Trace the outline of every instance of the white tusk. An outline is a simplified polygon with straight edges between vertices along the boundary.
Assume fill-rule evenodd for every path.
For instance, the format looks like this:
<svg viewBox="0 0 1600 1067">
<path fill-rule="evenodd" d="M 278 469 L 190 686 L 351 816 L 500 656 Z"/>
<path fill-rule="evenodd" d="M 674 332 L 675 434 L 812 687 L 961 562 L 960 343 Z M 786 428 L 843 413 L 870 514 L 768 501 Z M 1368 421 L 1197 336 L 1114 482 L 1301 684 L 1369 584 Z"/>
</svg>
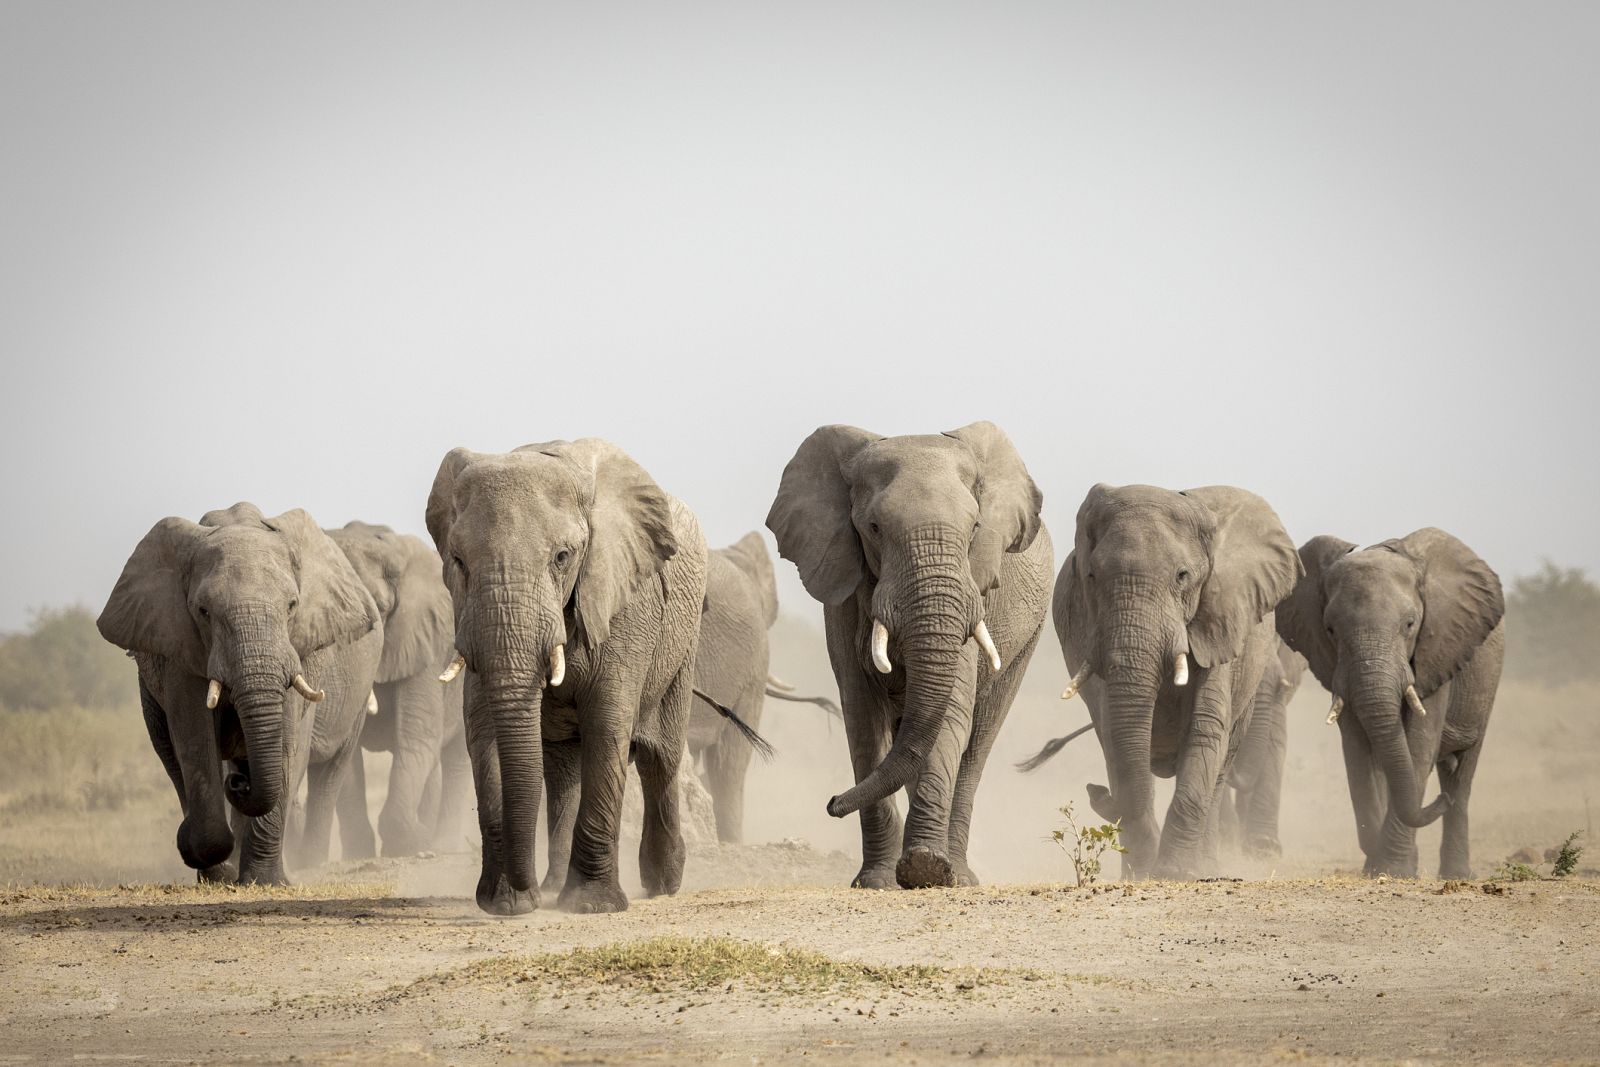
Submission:
<svg viewBox="0 0 1600 1067">
<path fill-rule="evenodd" d="M 216 708 L 220 700 L 221 688 L 220 682 L 215 679 L 210 679 L 208 686 L 206 700 L 206 706 L 209 711 Z"/>
<path fill-rule="evenodd" d="M 794 692 L 795 686 L 780 679 L 769 673 L 767 680 L 767 685 L 782 692 Z"/>
<path fill-rule="evenodd" d="M 554 647 L 550 657 L 549 686 L 560 686 L 564 679 L 565 671 L 564 644 L 559 644 Z"/>
<path fill-rule="evenodd" d="M 1405 697 L 1406 701 L 1412 710 L 1419 716 L 1426 717 L 1427 713 L 1425 706 L 1415 690 L 1414 685 L 1408 685 L 1405 691 Z"/>
<path fill-rule="evenodd" d="M 1187 685 L 1189 678 L 1189 667 L 1186 653 L 1180 651 L 1176 656 L 1173 674 L 1173 684 L 1178 687 L 1183 687 Z"/>
<path fill-rule="evenodd" d="M 875 619 L 871 637 L 871 654 L 875 667 L 880 673 L 887 674 L 891 673 L 893 668 L 888 653 L 889 632 L 882 622 Z"/>
<path fill-rule="evenodd" d="M 980 647 L 988 657 L 993 670 L 997 672 L 1002 669 L 1002 660 L 989 632 L 985 621 L 980 620 L 974 629 L 973 636 Z"/>
<path fill-rule="evenodd" d="M 1341 697 L 1334 696 L 1328 715 L 1325 720 L 1326 724 L 1332 725 L 1337 723 L 1343 708 L 1343 701 Z"/>
<path fill-rule="evenodd" d="M 1072 677 L 1062 694 L 1061 699 L 1068 700 L 1075 696 L 1091 672 L 1089 663 L 1086 661 L 1076 675 Z"/>
<path fill-rule="evenodd" d="M 366 710 L 368 715 L 377 715 L 379 711 L 379 706 L 375 691 L 369 691 L 369 695 L 366 703 Z"/>
<path fill-rule="evenodd" d="M 448 683 L 454 680 L 461 672 L 465 666 L 464 656 L 458 653 L 437 679 L 442 683 Z"/>
<path fill-rule="evenodd" d="M 322 690 L 312 688 L 300 674 L 296 674 L 291 681 L 292 686 L 302 697 L 313 703 L 321 702 L 327 694 Z"/>
</svg>

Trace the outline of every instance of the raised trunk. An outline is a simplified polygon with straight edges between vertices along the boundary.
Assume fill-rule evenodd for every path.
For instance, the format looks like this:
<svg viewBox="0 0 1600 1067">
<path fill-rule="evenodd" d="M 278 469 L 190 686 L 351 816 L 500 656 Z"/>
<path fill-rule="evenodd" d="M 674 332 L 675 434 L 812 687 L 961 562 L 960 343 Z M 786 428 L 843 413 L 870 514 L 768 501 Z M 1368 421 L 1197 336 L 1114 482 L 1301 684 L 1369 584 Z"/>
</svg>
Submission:
<svg viewBox="0 0 1600 1067">
<path fill-rule="evenodd" d="M 1358 719 L 1367 735 L 1375 761 L 1387 780 L 1389 809 L 1405 826 L 1418 828 L 1431 824 L 1449 805 L 1449 798 L 1443 794 L 1427 807 L 1420 806 L 1420 789 L 1406 735 L 1401 722 L 1402 685 L 1382 667 L 1375 667 L 1361 675 L 1353 702 Z"/>
</svg>

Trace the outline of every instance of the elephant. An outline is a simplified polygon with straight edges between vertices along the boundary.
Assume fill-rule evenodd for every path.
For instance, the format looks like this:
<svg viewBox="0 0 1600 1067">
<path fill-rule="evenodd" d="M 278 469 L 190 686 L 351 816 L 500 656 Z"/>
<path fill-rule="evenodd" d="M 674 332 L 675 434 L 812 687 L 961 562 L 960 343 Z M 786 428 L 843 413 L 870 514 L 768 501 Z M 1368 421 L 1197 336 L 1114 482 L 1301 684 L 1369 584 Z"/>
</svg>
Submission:
<svg viewBox="0 0 1600 1067">
<path fill-rule="evenodd" d="M 335 798 L 359 747 L 359 735 L 383 645 L 382 619 L 372 598 L 334 542 L 300 509 L 266 519 L 254 504 L 239 503 L 228 509 L 209 512 L 196 524 L 174 516 L 159 521 L 134 548 L 98 620 L 99 632 L 137 661 L 142 711 L 151 741 L 177 792 L 183 812 L 176 843 L 183 861 L 206 877 L 223 878 L 236 843 L 223 798 L 243 817 L 237 876 L 240 883 L 286 884 L 282 852 L 286 802 L 306 779 L 311 802 L 305 832 L 325 853 Z"/>
<path fill-rule="evenodd" d="M 1227 788 L 1221 793 L 1221 831 L 1225 842 L 1234 843 L 1245 855 L 1260 857 L 1282 856 L 1279 822 L 1288 737 L 1288 706 L 1300 684 L 1306 668 L 1305 659 L 1280 641 L 1256 690 L 1254 706 L 1243 741 L 1230 769 Z"/>
<path fill-rule="evenodd" d="M 793 562 L 808 593 L 823 604 L 827 647 L 839 690 L 856 785 L 829 800 L 826 810 L 836 818 L 860 811 L 863 863 L 851 885 L 864 888 L 916 888 L 978 884 L 968 861 L 970 823 L 979 780 L 1042 629 L 1053 547 L 1040 515 L 1042 496 L 1009 438 L 991 422 L 978 422 L 944 434 L 885 437 L 848 425 L 824 425 L 807 437 L 786 466 L 766 522 L 783 558 Z M 904 787 L 910 796 L 904 827 L 891 795 Z"/>
<path fill-rule="evenodd" d="M 1078 511 L 1074 548 L 1058 574 L 1051 607 L 1070 680 L 1063 699 L 1082 691 L 1106 759 L 1109 786 L 1089 785 L 1091 808 L 1104 819 L 1120 821 L 1123 878 L 1204 876 L 1216 869 L 1218 836 L 1213 810 L 1245 732 L 1262 675 L 1274 653 L 1273 609 L 1291 591 L 1301 569 L 1294 545 L 1267 501 L 1241 488 L 1214 486 L 1178 491 L 1144 485 L 1097 485 L 1090 489 Z M 1166 818 L 1159 828 L 1154 815 L 1152 774 L 1177 780 Z"/>
<path fill-rule="evenodd" d="M 677 892 L 685 863 L 676 778 L 686 739 L 707 563 L 706 544 L 695 516 L 614 443 L 589 438 L 530 445 L 499 455 L 454 448 L 441 461 L 426 506 L 426 525 L 443 562 L 443 577 L 452 599 L 456 656 L 440 679 L 465 671 L 464 716 L 483 844 L 482 867 L 475 895 L 480 909 L 495 915 L 524 914 L 540 906 L 541 888 L 535 877 L 535 837 L 542 785 L 549 798 L 550 864 L 542 890 L 557 893 L 557 906 L 582 913 L 626 910 L 616 859 L 625 770 L 631 758 L 642 777 L 645 813 L 639 861 L 645 890 L 652 896 Z"/>
<path fill-rule="evenodd" d="M 719 841 L 730 843 L 742 842 L 744 786 L 753 748 L 748 731 L 759 727 L 765 697 L 811 703 L 837 713 L 837 709 L 828 698 L 800 696 L 769 674 L 768 630 L 778 617 L 776 581 L 771 560 L 761 535 L 752 531 L 731 545 L 708 553 L 705 600 L 694 672 L 696 696 L 689 724 L 689 750 L 692 757 L 703 761 L 705 782 L 712 797 Z M 721 709 L 730 707 L 737 718 L 730 720 Z"/>
<path fill-rule="evenodd" d="M 1414 830 L 1444 815 L 1439 875 L 1451 879 L 1470 878 L 1468 803 L 1504 660 L 1504 595 L 1498 575 L 1460 539 L 1433 527 L 1363 549 L 1333 536 L 1317 536 L 1300 548 L 1305 574 L 1279 612 L 1276 625 L 1285 642 L 1306 657 L 1312 674 L 1333 696 L 1328 721 L 1340 727 L 1348 781 L 1366 873 L 1416 878 L 1418 859 Z M 1431 768 L 1438 770 L 1441 795 L 1423 807 L 1424 787 Z"/>
<path fill-rule="evenodd" d="M 436 680 L 455 654 L 451 596 L 442 579 L 442 562 L 436 552 L 418 537 L 398 534 L 386 526 L 355 521 L 326 532 L 342 550 L 373 597 L 383 619 L 384 643 L 374 688 L 374 704 L 361 735 L 363 749 L 393 753 L 387 796 L 379 817 L 379 832 L 384 855 L 409 855 L 426 850 L 457 851 L 462 843 L 462 819 L 470 803 L 471 775 L 465 742 L 460 679 L 442 685 Z M 351 818 L 366 819 L 366 792 L 363 762 L 357 759 L 340 800 L 340 828 Z"/>
</svg>

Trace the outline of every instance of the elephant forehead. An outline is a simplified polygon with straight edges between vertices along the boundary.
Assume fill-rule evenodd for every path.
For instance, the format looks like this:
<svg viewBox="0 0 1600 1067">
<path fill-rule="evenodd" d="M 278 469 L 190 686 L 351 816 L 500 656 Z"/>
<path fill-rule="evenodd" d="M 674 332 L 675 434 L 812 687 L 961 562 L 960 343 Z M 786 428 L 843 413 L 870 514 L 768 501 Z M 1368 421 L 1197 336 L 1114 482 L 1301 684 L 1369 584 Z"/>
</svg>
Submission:
<svg viewBox="0 0 1600 1067">
<path fill-rule="evenodd" d="M 563 458 L 535 452 L 519 452 L 483 457 L 466 468 L 458 478 L 456 491 L 458 505 L 503 502 L 514 505 L 525 505 L 538 501 L 559 506 L 578 507 L 582 502 L 582 496 L 572 464 Z"/>
<path fill-rule="evenodd" d="M 971 488 L 978 474 L 977 460 L 969 447 L 962 442 L 942 435 L 908 435 L 882 439 L 864 447 L 852 467 L 853 480 L 880 487 L 902 479 L 915 479 L 923 482 L 954 481 Z"/>
<path fill-rule="evenodd" d="M 202 540 L 196 549 L 193 566 L 196 575 L 205 580 L 219 582 L 230 587 L 242 589 L 250 586 L 268 583 L 293 588 L 293 561 L 287 545 L 281 536 L 263 528 L 237 526 L 220 528 Z"/>
<path fill-rule="evenodd" d="M 1328 587 L 1330 605 L 1336 600 L 1349 607 L 1373 609 L 1383 605 L 1399 606 L 1412 604 L 1417 596 L 1417 572 L 1414 564 L 1407 558 L 1382 548 L 1371 548 L 1343 556 L 1329 568 L 1325 580 Z"/>
</svg>

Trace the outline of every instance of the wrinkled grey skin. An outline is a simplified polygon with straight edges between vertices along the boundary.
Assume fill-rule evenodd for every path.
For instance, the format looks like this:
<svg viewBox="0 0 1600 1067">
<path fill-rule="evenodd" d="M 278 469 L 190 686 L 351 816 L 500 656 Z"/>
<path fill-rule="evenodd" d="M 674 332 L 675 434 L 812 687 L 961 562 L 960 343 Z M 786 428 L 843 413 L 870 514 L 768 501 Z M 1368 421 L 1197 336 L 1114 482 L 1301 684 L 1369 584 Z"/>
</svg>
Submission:
<svg viewBox="0 0 1600 1067">
<path fill-rule="evenodd" d="M 351 522 L 341 529 L 327 531 L 352 564 L 383 615 L 384 645 L 374 688 L 378 711 L 368 717 L 360 739 L 365 750 L 393 753 L 387 796 L 378 821 L 384 856 L 409 855 L 425 850 L 460 851 L 464 844 L 462 821 L 471 803 L 471 772 L 465 744 L 461 679 L 442 685 L 437 678 L 455 656 L 453 611 L 449 592 L 443 583 L 441 557 L 417 537 L 397 534 L 387 526 Z M 357 817 L 365 821 L 365 770 L 358 759 L 340 800 L 340 830 Z M 344 857 L 354 856 L 347 837 Z"/>
<path fill-rule="evenodd" d="M 1307 658 L 1312 675 L 1345 704 L 1339 719 L 1347 776 L 1367 873 L 1415 877 L 1419 866 L 1414 831 L 1444 813 L 1439 875 L 1444 878 L 1471 878 L 1467 806 L 1504 659 L 1503 594 L 1499 576 L 1462 542 L 1441 530 L 1429 528 L 1364 549 L 1324 534 L 1299 549 L 1307 573 L 1278 612 L 1277 626 L 1285 641 Z M 1438 768 L 1441 796 L 1423 808 L 1423 790 L 1432 768 Z M 1416 716 L 1403 698 L 1406 687 L 1413 684 L 1428 714 Z"/>
<path fill-rule="evenodd" d="M 364 711 L 384 639 L 376 606 L 341 552 L 302 510 L 265 519 L 251 503 L 205 514 L 199 525 L 173 516 L 158 522 L 133 551 L 97 623 L 105 639 L 131 652 L 138 666 L 141 703 L 150 739 L 177 791 L 184 815 L 176 840 L 183 862 L 212 878 L 224 877 L 235 843 L 223 797 L 245 816 L 236 876 L 241 883 L 285 884 L 281 842 L 287 801 L 307 777 L 309 793 L 331 820 L 333 800 L 357 750 Z M 288 686 L 296 673 L 327 694 L 321 703 L 309 703 Z M 204 707 L 209 678 L 222 683 L 221 698 L 214 712 Z M 305 832 L 326 841 L 331 826 L 312 819 Z"/>
<path fill-rule="evenodd" d="M 752 531 L 731 546 L 709 552 L 705 601 L 695 666 L 695 689 L 730 708 L 752 729 L 759 729 L 765 697 L 830 705 L 826 698 L 801 696 L 770 689 L 768 631 L 778 615 L 777 589 L 771 560 L 762 536 Z M 732 843 L 742 842 L 745 779 L 753 754 L 752 746 L 738 728 L 702 699 L 695 698 L 689 726 L 689 752 L 704 763 L 704 780 L 712 798 L 719 840 Z"/>
<path fill-rule="evenodd" d="M 618 881 L 617 849 L 625 770 L 632 757 L 641 775 L 646 812 L 639 862 L 645 890 L 652 895 L 675 893 L 681 884 L 684 852 L 675 782 L 689 718 L 698 625 L 705 590 L 706 546 L 695 517 L 616 446 L 596 438 L 525 446 L 508 454 L 482 454 L 455 448 L 442 461 L 427 506 L 427 526 L 444 561 L 444 579 L 452 595 L 456 648 L 465 659 L 465 724 L 483 842 L 483 866 L 476 892 L 479 907 L 493 914 L 522 914 L 540 905 L 534 850 L 542 784 L 548 793 L 552 853 L 544 890 L 559 892 L 560 907 L 585 912 L 624 910 L 629 905 Z M 559 685 L 548 685 L 556 646 L 564 647 L 565 676 Z"/>
<path fill-rule="evenodd" d="M 840 692 L 856 785 L 828 802 L 830 815 L 862 814 L 863 864 L 852 885 L 869 888 L 946 886 L 978 883 L 967 861 L 971 813 L 979 779 L 1042 628 L 1052 549 L 1040 519 L 1041 496 L 1013 445 L 995 425 L 982 421 L 943 435 L 886 438 L 849 426 L 824 426 L 808 437 L 786 467 L 767 521 L 783 558 L 793 561 L 808 592 L 823 604 L 829 654 Z M 890 674 L 876 670 L 869 644 L 875 618 L 887 627 Z M 996 672 L 971 638 L 982 620 L 1001 654 L 1002 668 Z M 891 795 L 909 789 L 909 812 L 903 829 Z"/>
<path fill-rule="evenodd" d="M 1259 497 L 1235 487 L 1213 486 L 1180 492 L 1148 486 L 1092 487 L 1079 510 L 1074 549 L 1059 572 L 1052 611 L 1068 670 L 1074 677 L 1086 664 L 1091 672 L 1081 689 L 1106 757 L 1110 786 L 1089 785 L 1090 805 L 1104 819 L 1122 821 L 1123 878 L 1208 876 L 1216 870 L 1218 837 L 1214 808 L 1253 707 L 1256 690 L 1275 647 L 1272 608 L 1291 591 L 1301 568 L 1294 547 L 1273 510 Z M 1159 831 L 1154 813 L 1152 775 L 1176 778 L 1174 798 Z M 1178 654 L 1187 656 L 1190 677 L 1184 687 L 1174 684 Z"/>
<path fill-rule="evenodd" d="M 1288 706 L 1300 684 L 1306 668 L 1305 659 L 1280 641 L 1257 687 L 1254 706 L 1245 736 L 1228 775 L 1229 788 L 1221 793 L 1221 830 L 1224 842 L 1233 843 L 1247 856 L 1280 857 L 1279 820 L 1288 738 Z"/>
</svg>

